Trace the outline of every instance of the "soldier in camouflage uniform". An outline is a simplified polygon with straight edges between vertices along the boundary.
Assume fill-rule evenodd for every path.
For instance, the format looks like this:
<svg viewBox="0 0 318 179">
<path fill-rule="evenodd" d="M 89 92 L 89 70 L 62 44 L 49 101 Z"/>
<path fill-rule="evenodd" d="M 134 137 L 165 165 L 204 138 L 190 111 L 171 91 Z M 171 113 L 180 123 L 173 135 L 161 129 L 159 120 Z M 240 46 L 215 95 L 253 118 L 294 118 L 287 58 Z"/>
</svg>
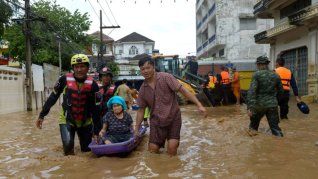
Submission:
<svg viewBox="0 0 318 179">
<path fill-rule="evenodd" d="M 250 125 L 249 127 L 251 131 L 257 131 L 259 126 L 260 121 L 264 115 L 266 115 L 271 131 L 273 135 L 283 137 L 283 134 L 278 124 L 279 122 L 278 110 L 277 93 L 283 93 L 283 89 L 281 81 L 278 75 L 274 71 L 269 70 L 268 65 L 270 62 L 268 58 L 263 56 L 257 58 L 257 62 L 256 62 L 258 70 L 254 73 L 250 87 L 247 96 L 247 104 L 248 114 L 250 117 Z"/>
</svg>

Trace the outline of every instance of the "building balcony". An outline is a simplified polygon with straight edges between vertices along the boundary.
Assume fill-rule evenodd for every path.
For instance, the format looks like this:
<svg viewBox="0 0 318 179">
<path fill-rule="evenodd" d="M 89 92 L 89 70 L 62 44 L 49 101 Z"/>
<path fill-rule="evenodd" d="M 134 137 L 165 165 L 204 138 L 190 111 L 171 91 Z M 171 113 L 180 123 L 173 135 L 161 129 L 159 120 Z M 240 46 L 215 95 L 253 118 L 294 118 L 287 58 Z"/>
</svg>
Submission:
<svg viewBox="0 0 318 179">
<path fill-rule="evenodd" d="M 259 0 L 254 7 L 254 15 L 258 18 L 262 18 L 266 19 L 269 18 L 273 18 L 273 14 L 274 10 L 280 10 L 282 6 L 286 6 L 296 1 L 294 0 Z"/>
<path fill-rule="evenodd" d="M 216 8 L 215 2 L 209 10 L 208 13 L 210 15 L 212 15 Z"/>
<path fill-rule="evenodd" d="M 289 23 L 289 21 L 284 22 L 266 31 L 264 31 L 255 35 L 254 38 L 255 38 L 255 42 L 259 44 L 266 44 L 271 43 L 272 40 L 273 42 L 273 38 L 279 35 L 295 28 L 296 28 L 296 26 Z"/>
<path fill-rule="evenodd" d="M 316 23 L 318 19 L 318 5 L 314 5 L 301 10 L 295 13 L 288 17 L 289 19 L 290 24 L 293 25 L 301 26 L 302 25 L 308 25 L 313 22 L 315 22 Z"/>
<path fill-rule="evenodd" d="M 306 26 L 310 27 L 311 24 L 317 22 L 318 20 L 318 5 L 314 5 L 316 6 L 311 6 L 301 10 L 293 14 L 288 17 L 288 21 L 286 21 L 268 30 L 255 35 L 254 38 L 255 38 L 255 42 L 261 44 L 265 43 L 269 43 L 274 40 L 274 38 L 281 34 L 286 33 L 300 26 Z"/>
<path fill-rule="evenodd" d="M 267 12 L 268 8 L 268 7 L 272 1 L 273 0 L 260 0 L 254 7 L 254 13 L 257 17 L 262 18 L 266 18 L 270 17 L 270 14 Z"/>
</svg>

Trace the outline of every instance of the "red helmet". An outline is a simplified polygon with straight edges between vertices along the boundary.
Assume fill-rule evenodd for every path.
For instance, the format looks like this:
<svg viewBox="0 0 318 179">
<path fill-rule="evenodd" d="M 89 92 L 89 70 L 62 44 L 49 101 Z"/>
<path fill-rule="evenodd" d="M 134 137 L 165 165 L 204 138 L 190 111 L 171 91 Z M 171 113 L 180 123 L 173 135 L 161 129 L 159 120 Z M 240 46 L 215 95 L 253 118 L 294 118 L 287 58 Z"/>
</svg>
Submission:
<svg viewBox="0 0 318 179">
<path fill-rule="evenodd" d="M 111 71 L 108 67 L 106 67 L 102 68 L 102 69 L 99 73 L 100 78 L 102 75 L 110 75 L 108 76 L 113 77 L 113 75 Z"/>
</svg>

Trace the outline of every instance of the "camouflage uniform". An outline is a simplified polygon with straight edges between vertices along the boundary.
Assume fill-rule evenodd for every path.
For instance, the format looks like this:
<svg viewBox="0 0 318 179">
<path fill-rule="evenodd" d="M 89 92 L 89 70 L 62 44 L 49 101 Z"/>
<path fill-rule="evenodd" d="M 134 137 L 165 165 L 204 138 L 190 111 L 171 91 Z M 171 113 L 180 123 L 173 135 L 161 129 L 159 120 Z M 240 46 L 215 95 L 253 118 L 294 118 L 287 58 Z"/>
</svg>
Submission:
<svg viewBox="0 0 318 179">
<path fill-rule="evenodd" d="M 260 121 L 264 115 L 266 115 L 269 125 L 273 135 L 279 136 L 283 137 L 283 133 L 278 125 L 279 121 L 278 110 L 277 93 L 283 93 L 283 89 L 281 81 L 279 77 L 275 72 L 268 70 L 260 70 L 255 72 L 252 78 L 252 81 L 247 96 L 247 108 L 252 112 L 252 116 L 250 118 L 250 128 L 257 131 L 259 126 Z"/>
</svg>

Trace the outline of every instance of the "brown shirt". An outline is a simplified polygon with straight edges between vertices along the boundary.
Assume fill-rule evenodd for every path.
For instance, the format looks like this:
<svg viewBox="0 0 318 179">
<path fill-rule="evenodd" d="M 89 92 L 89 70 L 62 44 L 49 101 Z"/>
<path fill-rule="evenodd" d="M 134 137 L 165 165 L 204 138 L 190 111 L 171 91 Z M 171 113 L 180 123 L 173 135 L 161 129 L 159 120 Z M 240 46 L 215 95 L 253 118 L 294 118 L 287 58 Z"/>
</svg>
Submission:
<svg viewBox="0 0 318 179">
<path fill-rule="evenodd" d="M 145 80 L 143 83 L 139 91 L 138 100 L 137 98 L 137 103 L 141 108 L 150 107 L 151 113 L 150 120 L 151 124 L 162 126 L 166 126 L 170 125 L 171 121 L 176 120 L 181 120 L 181 116 L 180 109 L 178 104 L 176 92 L 180 89 L 182 85 L 178 82 L 179 81 L 170 74 L 162 72 L 156 72 L 155 75 L 156 81 L 154 90 Z"/>
</svg>

